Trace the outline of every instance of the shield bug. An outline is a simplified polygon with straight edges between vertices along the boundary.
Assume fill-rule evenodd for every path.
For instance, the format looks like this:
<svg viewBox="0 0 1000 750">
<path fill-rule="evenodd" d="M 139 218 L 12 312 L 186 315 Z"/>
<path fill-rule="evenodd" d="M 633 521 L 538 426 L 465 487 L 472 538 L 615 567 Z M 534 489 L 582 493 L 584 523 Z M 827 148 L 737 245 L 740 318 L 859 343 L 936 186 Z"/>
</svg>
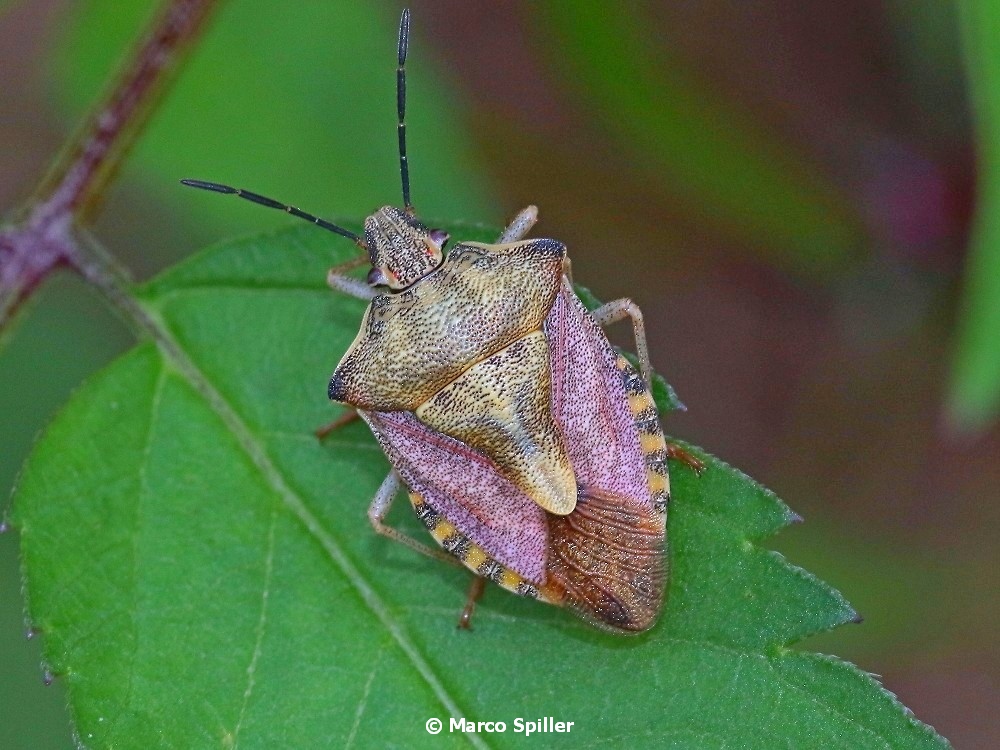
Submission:
<svg viewBox="0 0 1000 750">
<path fill-rule="evenodd" d="M 538 217 L 534 206 L 523 209 L 493 244 L 460 242 L 444 253 L 449 235 L 418 220 L 410 199 L 405 122 L 405 64 L 411 15 L 404 10 L 399 27 L 397 82 L 398 138 L 403 207 L 383 206 L 365 220 L 363 236 L 261 195 L 214 183 L 185 179 L 186 185 L 229 194 L 285 211 L 353 240 L 367 255 L 349 266 L 371 265 L 365 283 L 346 274 L 347 266 L 330 270 L 331 287 L 370 301 L 356 338 L 333 373 L 328 389 L 329 399 L 352 408 L 370 427 L 392 466 L 367 511 L 374 530 L 431 556 L 459 562 L 476 574 L 460 625 L 466 625 L 486 578 L 517 594 L 568 608 L 599 627 L 625 634 L 650 629 L 662 608 L 666 578 L 666 513 L 669 497 L 667 456 L 680 456 L 700 470 L 700 464 L 665 442 L 649 387 L 651 373 L 642 316 L 632 301 L 623 298 L 588 312 L 572 288 L 565 245 L 552 239 L 525 239 Z M 444 553 L 384 524 L 384 518 L 404 485 L 414 510 Z M 625 318 L 632 320 L 639 369 L 613 348 L 601 329 Z"/>
</svg>

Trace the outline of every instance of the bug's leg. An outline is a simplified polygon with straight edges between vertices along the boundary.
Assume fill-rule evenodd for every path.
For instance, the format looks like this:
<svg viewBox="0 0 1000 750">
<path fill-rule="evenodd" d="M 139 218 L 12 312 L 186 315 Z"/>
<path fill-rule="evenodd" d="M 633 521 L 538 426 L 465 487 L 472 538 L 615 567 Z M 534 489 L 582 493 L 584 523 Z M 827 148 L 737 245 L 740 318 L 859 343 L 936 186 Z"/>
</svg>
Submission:
<svg viewBox="0 0 1000 750">
<path fill-rule="evenodd" d="M 606 303 L 590 313 L 602 328 L 629 317 L 632 321 L 637 355 L 639 359 L 641 375 L 648 386 L 652 384 L 652 372 L 642 313 L 638 306 L 631 299 L 623 298 Z"/>
<path fill-rule="evenodd" d="M 626 297 L 603 305 L 590 313 L 603 328 L 628 316 L 632 320 L 637 354 L 640 362 L 641 374 L 648 387 L 651 387 L 652 368 L 650 363 L 642 313 L 638 306 Z M 705 464 L 693 455 L 673 443 L 667 442 L 666 447 L 668 457 L 682 462 L 700 476 L 705 469 Z"/>
<path fill-rule="evenodd" d="M 317 438 L 321 440 L 335 430 L 358 419 L 359 415 L 356 409 L 348 407 L 348 410 L 329 423 L 318 428 L 314 432 Z"/>
<path fill-rule="evenodd" d="M 329 269 L 327 277 L 327 284 L 333 289 L 365 301 L 372 299 L 375 295 L 374 290 L 364 282 L 360 280 L 347 275 L 347 272 L 364 265 L 368 262 L 367 256 L 358 256 L 358 257 Z"/>
<path fill-rule="evenodd" d="M 347 272 L 355 269 L 367 264 L 369 260 L 367 255 L 360 255 L 331 268 L 329 273 L 334 273 L 340 275 L 346 274 Z"/>
<path fill-rule="evenodd" d="M 463 567 L 456 558 L 439 549 L 435 549 L 387 525 L 383 521 L 402 485 L 400 478 L 396 472 L 392 469 L 377 491 L 368 509 L 368 517 L 375 531 L 381 535 L 403 544 L 412 549 L 435 559 L 440 560 L 459 567 Z"/>
<path fill-rule="evenodd" d="M 466 603 L 462 611 L 457 627 L 460 629 L 471 629 L 471 620 L 477 603 L 482 596 L 485 588 L 485 578 L 481 576 L 475 575 L 472 580 L 467 595 Z"/>
<path fill-rule="evenodd" d="M 518 213 L 502 233 L 498 239 L 496 244 L 502 244 L 516 241 L 521 239 L 527 234 L 537 221 L 538 217 L 538 210 L 536 206 L 530 205 Z"/>
<path fill-rule="evenodd" d="M 372 299 L 376 294 L 374 290 L 365 283 L 357 279 L 350 277 L 336 274 L 331 271 L 327 278 L 327 282 L 330 287 L 336 290 L 361 300 L 368 301 Z"/>
<path fill-rule="evenodd" d="M 680 461 L 686 465 L 699 476 L 705 471 L 706 467 L 705 463 L 674 443 L 667 442 L 666 452 L 668 458 Z"/>
</svg>

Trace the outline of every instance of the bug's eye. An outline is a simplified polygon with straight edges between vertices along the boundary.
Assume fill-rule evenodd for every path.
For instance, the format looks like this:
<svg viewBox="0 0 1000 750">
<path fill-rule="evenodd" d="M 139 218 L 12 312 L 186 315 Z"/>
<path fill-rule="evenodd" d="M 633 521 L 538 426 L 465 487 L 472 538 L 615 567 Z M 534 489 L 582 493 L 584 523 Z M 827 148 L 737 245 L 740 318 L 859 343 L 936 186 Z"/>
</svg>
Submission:
<svg viewBox="0 0 1000 750">
<path fill-rule="evenodd" d="M 388 280 L 384 272 L 379 268 L 372 268 L 367 275 L 367 283 L 371 286 L 386 285 L 388 284 Z"/>
<path fill-rule="evenodd" d="M 443 249 L 450 236 L 449 233 L 441 229 L 434 229 L 430 231 L 429 237 L 439 248 Z"/>
</svg>

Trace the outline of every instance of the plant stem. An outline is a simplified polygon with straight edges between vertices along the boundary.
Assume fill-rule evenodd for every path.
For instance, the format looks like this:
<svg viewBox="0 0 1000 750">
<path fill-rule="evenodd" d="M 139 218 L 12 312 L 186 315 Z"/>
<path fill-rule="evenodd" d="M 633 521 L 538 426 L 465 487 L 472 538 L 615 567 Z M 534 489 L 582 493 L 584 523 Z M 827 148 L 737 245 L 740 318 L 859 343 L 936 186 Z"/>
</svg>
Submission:
<svg viewBox="0 0 1000 750">
<path fill-rule="evenodd" d="M 24 220 L 0 230 L 0 329 L 4 326 L 17 308 L 47 274 L 60 265 L 67 265 L 88 276 L 81 264 L 94 261 L 82 254 L 72 228 L 90 217 L 145 123 L 160 101 L 168 83 L 200 34 L 218 0 L 168 0 L 140 44 L 128 59 L 106 97 L 91 113 L 67 144 L 23 213 Z"/>
</svg>

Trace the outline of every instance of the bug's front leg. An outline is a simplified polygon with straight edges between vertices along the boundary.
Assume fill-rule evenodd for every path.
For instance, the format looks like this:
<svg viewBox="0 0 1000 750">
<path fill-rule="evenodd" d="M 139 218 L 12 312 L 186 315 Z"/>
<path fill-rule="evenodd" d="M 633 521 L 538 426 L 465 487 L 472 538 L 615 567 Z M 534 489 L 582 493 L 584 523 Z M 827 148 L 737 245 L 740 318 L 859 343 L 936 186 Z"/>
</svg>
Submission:
<svg viewBox="0 0 1000 750">
<path fill-rule="evenodd" d="M 390 509 L 395 498 L 402 486 L 402 482 L 395 470 L 391 470 L 377 491 L 368 509 L 368 518 L 377 533 L 400 543 L 420 553 L 459 567 L 463 567 L 456 558 L 440 550 L 432 548 L 400 531 L 385 524 L 384 519 Z"/>
<path fill-rule="evenodd" d="M 498 238 L 497 244 L 501 244 L 518 241 L 526 235 L 538 220 L 538 210 L 536 206 L 530 205 L 518 213 Z"/>
<path fill-rule="evenodd" d="M 368 262 L 367 256 L 361 256 L 329 269 L 327 276 L 327 284 L 332 288 L 353 297 L 366 301 L 371 300 L 375 295 L 375 291 L 363 281 L 347 275 L 349 271 L 362 266 Z"/>
<path fill-rule="evenodd" d="M 632 320 L 636 352 L 639 359 L 641 374 L 648 387 L 652 382 L 652 371 L 641 309 L 630 299 L 622 298 L 604 304 L 590 313 L 602 328 L 627 318 Z"/>
<path fill-rule="evenodd" d="M 329 423 L 316 429 L 314 433 L 319 440 L 322 440 L 332 432 L 337 429 L 358 419 L 360 416 L 356 409 L 349 407 L 347 411 L 336 418 Z"/>
</svg>

